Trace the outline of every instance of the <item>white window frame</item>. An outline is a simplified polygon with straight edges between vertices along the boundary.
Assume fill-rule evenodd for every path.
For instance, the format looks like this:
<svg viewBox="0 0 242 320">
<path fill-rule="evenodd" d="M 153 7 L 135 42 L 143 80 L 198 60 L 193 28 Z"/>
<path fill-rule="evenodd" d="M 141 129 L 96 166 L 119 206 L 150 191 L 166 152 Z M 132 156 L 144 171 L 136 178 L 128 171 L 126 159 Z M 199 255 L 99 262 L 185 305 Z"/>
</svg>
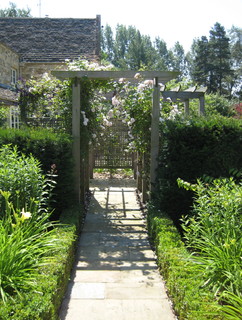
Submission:
<svg viewBox="0 0 242 320">
<path fill-rule="evenodd" d="M 9 117 L 10 115 L 9 122 L 9 127 L 13 129 L 19 129 L 20 123 L 20 112 L 19 107 L 14 106 L 10 106 L 10 112 Z"/>
<path fill-rule="evenodd" d="M 11 68 L 11 84 L 14 85 L 16 84 L 17 80 L 17 70 L 13 68 Z"/>
</svg>

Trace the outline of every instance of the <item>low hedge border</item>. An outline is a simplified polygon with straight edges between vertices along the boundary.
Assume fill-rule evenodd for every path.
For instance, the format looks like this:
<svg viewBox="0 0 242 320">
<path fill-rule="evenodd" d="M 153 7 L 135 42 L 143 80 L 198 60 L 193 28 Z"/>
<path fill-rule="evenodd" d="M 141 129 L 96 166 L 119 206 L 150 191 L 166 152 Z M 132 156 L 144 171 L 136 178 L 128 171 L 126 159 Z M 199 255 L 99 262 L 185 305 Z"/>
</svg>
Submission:
<svg viewBox="0 0 242 320">
<path fill-rule="evenodd" d="M 66 291 L 75 257 L 77 235 L 80 232 L 84 215 L 84 208 L 75 205 L 74 207 L 64 210 L 60 218 L 60 222 L 64 224 L 56 228 L 56 232 L 60 241 L 63 242 L 62 249 L 56 252 L 55 253 L 54 263 L 47 267 L 43 267 L 43 269 L 39 271 L 39 277 L 37 280 L 37 291 L 25 293 L 22 297 L 18 297 L 14 301 L 9 301 L 5 305 L 0 301 L 0 320 L 55 320 L 59 319 L 58 315 L 61 304 Z"/>
<path fill-rule="evenodd" d="M 218 302 L 215 299 L 213 295 L 206 287 L 202 287 L 204 280 L 202 275 L 198 270 L 195 263 L 192 261 L 191 256 L 185 247 L 180 234 L 170 218 L 163 215 L 157 210 L 155 206 L 150 204 L 148 210 L 147 220 L 149 236 L 155 248 L 157 256 L 157 260 L 160 271 L 166 282 L 168 293 L 174 305 L 174 310 L 180 320 L 192 320 L 196 319 L 203 320 L 222 320 L 223 318 Z"/>
</svg>

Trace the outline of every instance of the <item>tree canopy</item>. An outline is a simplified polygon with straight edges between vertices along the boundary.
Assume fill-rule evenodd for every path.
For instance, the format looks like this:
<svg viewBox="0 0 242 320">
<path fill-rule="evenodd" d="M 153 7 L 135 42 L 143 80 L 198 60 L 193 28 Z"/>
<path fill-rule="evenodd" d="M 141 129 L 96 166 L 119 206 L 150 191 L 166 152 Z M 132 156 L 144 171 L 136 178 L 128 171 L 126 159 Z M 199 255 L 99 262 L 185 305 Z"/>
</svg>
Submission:
<svg viewBox="0 0 242 320">
<path fill-rule="evenodd" d="M 208 87 L 209 92 L 216 94 L 224 95 L 229 98 L 233 96 L 241 97 L 242 91 L 241 78 L 242 80 L 242 54 L 241 45 L 242 29 L 233 27 L 228 35 L 222 25 L 216 22 L 209 34 L 209 38 L 203 36 L 199 39 L 194 39 L 193 44 L 190 51 L 186 54 L 182 45 L 177 41 L 173 47 L 169 49 L 165 41 L 158 37 L 152 41 L 149 35 L 142 35 L 139 30 L 132 26 L 117 25 L 115 31 L 107 24 L 102 31 L 102 39 L 101 43 L 102 49 L 102 58 L 110 62 L 119 69 L 124 69 L 176 71 L 180 72 L 179 80 L 186 78 L 196 84 Z"/>
<path fill-rule="evenodd" d="M 31 17 L 30 9 L 29 8 L 25 9 L 21 9 L 17 8 L 16 4 L 12 2 L 9 2 L 9 7 L 4 9 L 0 9 L 0 17 Z"/>
</svg>

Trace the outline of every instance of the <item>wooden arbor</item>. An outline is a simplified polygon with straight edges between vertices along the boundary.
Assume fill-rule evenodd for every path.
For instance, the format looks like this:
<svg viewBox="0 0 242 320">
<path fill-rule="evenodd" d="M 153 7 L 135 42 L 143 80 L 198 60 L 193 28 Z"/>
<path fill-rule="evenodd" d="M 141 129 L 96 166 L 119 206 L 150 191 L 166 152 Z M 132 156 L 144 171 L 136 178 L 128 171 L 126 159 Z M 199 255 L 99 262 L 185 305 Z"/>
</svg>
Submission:
<svg viewBox="0 0 242 320">
<path fill-rule="evenodd" d="M 197 88 L 197 86 L 192 87 L 184 91 L 180 91 L 181 87 L 179 85 L 178 87 L 168 91 L 165 90 L 165 86 L 161 89 L 161 93 L 164 99 L 171 99 L 173 103 L 174 102 L 184 102 L 185 110 L 185 114 L 189 114 L 189 100 L 192 99 L 199 99 L 199 114 L 204 116 L 205 112 L 205 104 L 204 95 L 207 89 L 206 87 Z"/>
<path fill-rule="evenodd" d="M 52 74 L 59 79 L 63 80 L 66 79 L 74 79 L 72 91 L 72 125 L 73 145 L 73 149 L 75 180 L 75 188 L 76 198 L 79 203 L 81 199 L 83 199 L 84 195 L 79 193 L 83 182 L 80 177 L 81 168 L 80 149 L 80 79 L 87 78 L 90 80 L 116 80 L 122 78 L 129 80 L 135 80 L 135 76 L 138 72 L 144 80 L 152 79 L 154 83 L 153 88 L 152 118 L 151 129 L 151 152 L 150 175 L 150 190 L 153 191 L 156 178 L 156 171 L 158 164 L 159 140 L 159 129 L 160 107 L 160 88 L 159 83 L 165 84 L 167 82 L 177 77 L 179 73 L 177 72 L 144 71 L 140 72 L 134 71 L 53 71 Z"/>
</svg>

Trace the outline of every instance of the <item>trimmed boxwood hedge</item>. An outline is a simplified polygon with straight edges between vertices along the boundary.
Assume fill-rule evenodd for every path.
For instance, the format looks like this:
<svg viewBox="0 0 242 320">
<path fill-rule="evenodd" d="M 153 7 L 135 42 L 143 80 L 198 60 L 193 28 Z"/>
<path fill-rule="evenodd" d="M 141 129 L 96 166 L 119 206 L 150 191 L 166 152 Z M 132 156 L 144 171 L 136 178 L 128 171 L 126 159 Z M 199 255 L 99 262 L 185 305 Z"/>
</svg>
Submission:
<svg viewBox="0 0 242 320">
<path fill-rule="evenodd" d="M 195 264 L 190 258 L 190 254 L 185 247 L 180 234 L 170 218 L 162 214 L 156 209 L 154 205 L 150 204 L 148 211 L 148 230 L 150 238 L 156 248 L 157 260 L 160 271 L 165 280 L 169 295 L 173 303 L 174 310 L 178 316 L 179 320 L 192 320 L 196 319 L 203 320 L 222 320 L 223 318 L 219 305 L 215 299 L 213 294 L 209 289 L 201 287 L 205 280 Z"/>
<path fill-rule="evenodd" d="M 193 193 L 179 188 L 177 184 L 177 177 L 194 184 L 197 180 L 205 175 L 215 178 L 231 176 L 231 170 L 241 170 L 242 160 L 242 124 L 241 120 L 219 116 L 210 118 L 204 117 L 167 121 L 161 124 L 161 129 L 163 133 L 162 140 L 162 146 L 159 158 L 158 181 L 159 185 L 156 196 L 159 200 L 159 207 L 171 217 L 176 225 L 179 225 L 179 220 L 181 216 L 188 213 L 192 204 Z"/>
<path fill-rule="evenodd" d="M 72 139 L 70 135 L 63 133 L 55 133 L 46 129 L 25 129 L 21 130 L 7 129 L 0 129 L 0 146 L 8 144 L 17 145 L 18 151 L 22 152 L 27 155 L 31 154 L 40 161 L 44 174 L 50 172 L 52 164 L 55 164 L 57 172 L 57 185 L 54 191 L 55 195 L 55 209 L 56 209 L 54 218 L 58 218 L 61 211 L 73 203 L 73 169 L 72 146 Z"/>
</svg>

